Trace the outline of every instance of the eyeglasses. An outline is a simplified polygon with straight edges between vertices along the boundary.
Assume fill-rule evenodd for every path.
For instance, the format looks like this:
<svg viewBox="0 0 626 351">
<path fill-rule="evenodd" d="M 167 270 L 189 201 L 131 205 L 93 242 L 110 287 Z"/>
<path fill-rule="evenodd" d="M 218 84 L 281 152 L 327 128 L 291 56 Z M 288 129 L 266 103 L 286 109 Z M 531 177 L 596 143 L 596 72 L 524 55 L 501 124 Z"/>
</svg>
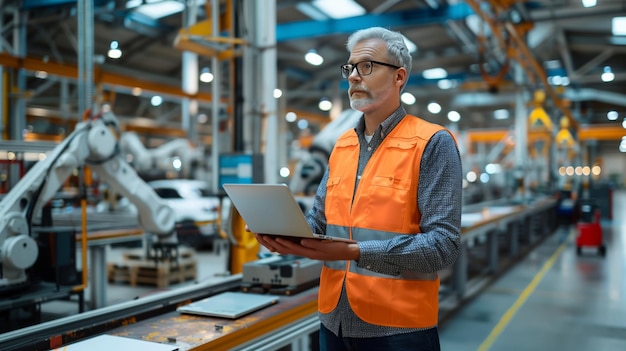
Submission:
<svg viewBox="0 0 626 351">
<path fill-rule="evenodd" d="M 365 61 L 352 64 L 345 64 L 341 65 L 341 73 L 342 77 L 346 79 L 350 76 L 354 69 L 356 69 L 359 76 L 366 76 L 371 74 L 373 70 L 373 65 L 376 64 L 391 67 L 395 69 L 401 68 L 402 67 L 382 62 L 374 61 Z"/>
</svg>

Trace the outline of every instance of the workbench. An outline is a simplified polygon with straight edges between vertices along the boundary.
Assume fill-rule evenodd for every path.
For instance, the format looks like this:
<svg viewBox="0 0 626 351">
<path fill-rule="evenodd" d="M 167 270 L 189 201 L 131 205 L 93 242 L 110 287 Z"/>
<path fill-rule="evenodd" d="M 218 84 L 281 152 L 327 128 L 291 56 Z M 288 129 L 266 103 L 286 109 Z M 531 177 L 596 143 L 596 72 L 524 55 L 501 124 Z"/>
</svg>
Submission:
<svg viewBox="0 0 626 351">
<path fill-rule="evenodd" d="M 509 203 L 505 202 L 478 204 L 471 206 L 464 206 L 464 212 L 462 216 L 461 245 L 458 257 L 448 275 L 447 279 L 442 279 L 442 287 L 440 297 L 440 316 L 444 317 L 477 294 L 499 274 L 510 267 L 527 251 L 553 231 L 556 227 L 557 222 L 555 217 L 556 199 L 549 196 L 545 196 L 522 203 Z"/>
<path fill-rule="evenodd" d="M 281 295 L 278 303 L 249 314 L 234 320 L 223 318 L 182 314 L 174 311 L 145 320 L 140 323 L 130 324 L 108 331 L 107 334 L 145 340 L 155 342 L 173 344 L 179 347 L 179 351 L 224 350 L 238 350 L 248 345 L 248 347 L 256 342 L 263 343 L 263 339 L 271 338 L 272 333 L 311 316 L 316 316 L 317 310 L 317 288 L 312 288 L 291 296 Z M 292 342 L 299 338 L 295 335 L 291 335 Z M 319 322 L 315 321 L 316 330 Z"/>
</svg>

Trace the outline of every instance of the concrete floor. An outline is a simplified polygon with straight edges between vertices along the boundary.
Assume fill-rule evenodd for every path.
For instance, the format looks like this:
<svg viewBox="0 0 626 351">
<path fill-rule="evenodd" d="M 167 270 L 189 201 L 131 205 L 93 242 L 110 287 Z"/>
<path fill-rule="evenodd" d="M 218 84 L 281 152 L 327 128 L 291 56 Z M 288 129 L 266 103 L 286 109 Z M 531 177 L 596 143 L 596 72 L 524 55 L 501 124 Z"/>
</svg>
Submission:
<svg viewBox="0 0 626 351">
<path fill-rule="evenodd" d="M 574 227 L 559 231 L 547 239 L 497 281 L 492 284 L 442 325 L 440 331 L 442 350 L 448 351 L 489 350 L 523 351 L 562 350 L 574 351 L 601 350 L 626 350 L 626 217 L 626 191 L 616 191 L 613 201 L 613 221 L 602 221 L 603 233 L 607 252 L 605 257 L 600 256 L 594 248 L 584 248 L 580 256 L 576 254 L 576 231 Z"/>
</svg>

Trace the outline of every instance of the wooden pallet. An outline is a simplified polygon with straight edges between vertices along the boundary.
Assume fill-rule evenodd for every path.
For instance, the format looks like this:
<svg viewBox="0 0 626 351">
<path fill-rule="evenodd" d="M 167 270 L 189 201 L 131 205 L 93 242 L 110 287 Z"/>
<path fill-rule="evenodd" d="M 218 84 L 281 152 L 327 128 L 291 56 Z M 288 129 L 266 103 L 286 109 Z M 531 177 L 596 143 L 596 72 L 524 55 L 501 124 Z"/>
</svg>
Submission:
<svg viewBox="0 0 626 351">
<path fill-rule="evenodd" d="M 195 256 L 195 251 L 192 249 L 184 247 L 178 247 L 176 253 L 169 257 L 161 257 L 160 255 L 156 254 L 154 250 L 151 250 L 149 258 L 146 251 L 144 248 L 138 249 L 131 249 L 124 252 L 123 256 L 125 260 L 147 260 L 154 261 L 153 257 L 157 256 L 157 260 L 165 262 L 177 259 L 193 259 Z"/>
<path fill-rule="evenodd" d="M 124 283 L 134 286 L 142 284 L 155 286 L 161 288 L 174 284 L 196 279 L 197 275 L 197 263 L 194 250 L 181 250 L 178 256 L 178 260 L 166 260 L 158 261 L 144 258 L 145 252 L 142 250 L 131 250 L 124 255 L 122 262 L 109 263 L 107 267 L 109 282 Z"/>
</svg>

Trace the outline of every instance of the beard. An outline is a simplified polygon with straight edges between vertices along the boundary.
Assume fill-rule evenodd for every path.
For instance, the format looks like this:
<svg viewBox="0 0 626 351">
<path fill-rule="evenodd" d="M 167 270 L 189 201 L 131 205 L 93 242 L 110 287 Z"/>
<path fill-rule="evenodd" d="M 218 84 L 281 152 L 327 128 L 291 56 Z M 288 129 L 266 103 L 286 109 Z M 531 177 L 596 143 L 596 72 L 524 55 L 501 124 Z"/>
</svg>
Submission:
<svg viewBox="0 0 626 351">
<path fill-rule="evenodd" d="M 355 110 L 361 111 L 374 102 L 374 100 L 369 90 L 368 90 L 363 86 L 355 86 L 350 89 L 350 107 Z M 351 92 L 354 90 L 358 90 L 367 95 L 367 98 L 352 98 Z"/>
<path fill-rule="evenodd" d="M 360 99 L 350 100 L 350 107 L 355 110 L 360 111 L 364 110 L 365 108 L 373 103 L 373 99 L 369 98 L 365 98 L 367 99 Z"/>
</svg>

